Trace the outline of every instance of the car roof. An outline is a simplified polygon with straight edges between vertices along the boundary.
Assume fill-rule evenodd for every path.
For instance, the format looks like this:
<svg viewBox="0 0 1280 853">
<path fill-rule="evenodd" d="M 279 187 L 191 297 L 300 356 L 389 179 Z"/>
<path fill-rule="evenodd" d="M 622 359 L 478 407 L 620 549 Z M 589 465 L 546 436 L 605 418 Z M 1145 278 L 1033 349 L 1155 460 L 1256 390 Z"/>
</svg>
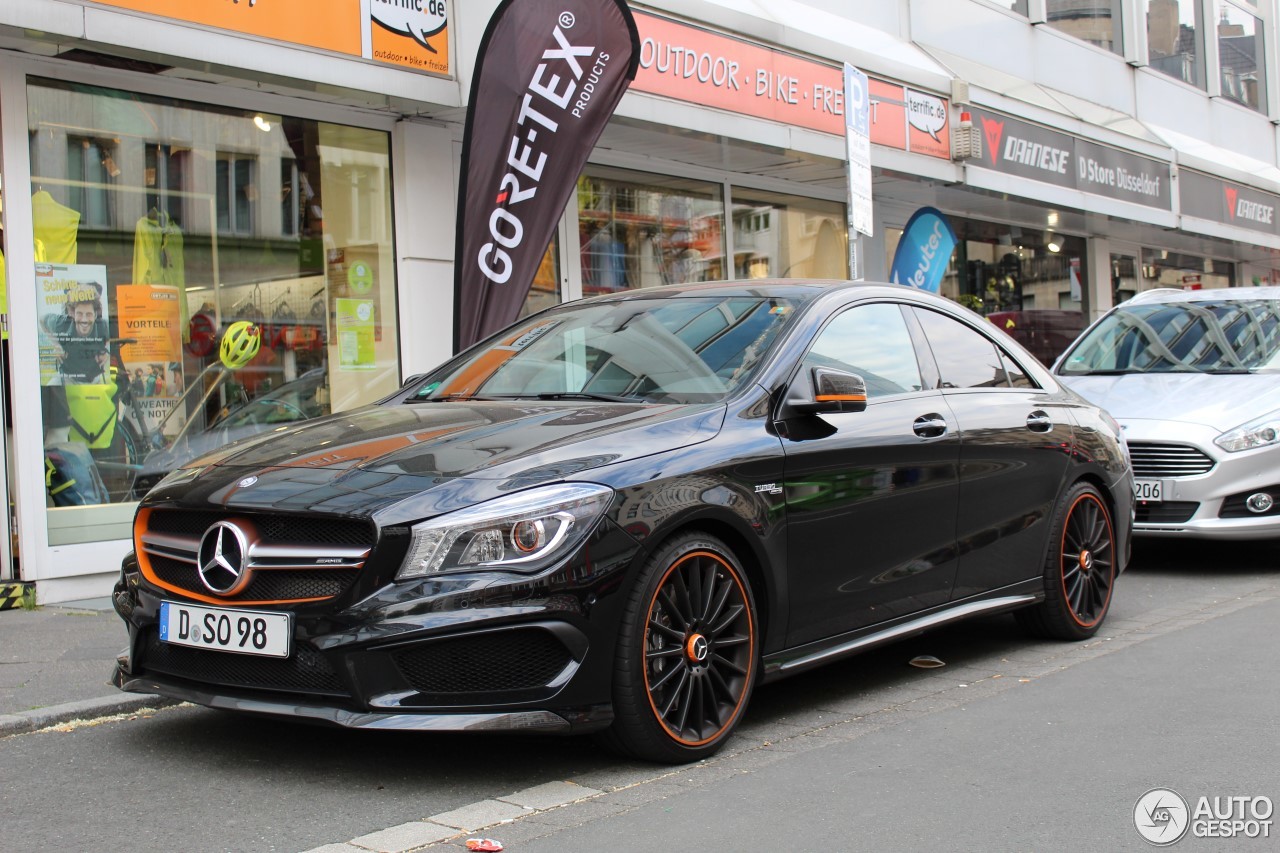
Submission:
<svg viewBox="0 0 1280 853">
<path fill-rule="evenodd" d="M 917 294 L 928 300 L 940 298 L 911 287 L 880 282 L 853 281 L 830 279 L 802 279 L 765 278 L 670 285 L 633 289 L 591 297 L 582 301 L 590 303 L 647 299 L 657 299 L 708 296 L 726 297 L 730 296 L 787 298 L 800 302 L 807 302 L 826 294 L 840 292 L 863 291 L 869 296 L 878 295 L 900 297 L 905 293 Z"/>
<path fill-rule="evenodd" d="M 1159 288 L 1142 292 L 1127 300 L 1123 305 L 1136 305 L 1156 303 L 1182 303 L 1212 301 L 1280 300 L 1280 286 L 1262 286 L 1258 287 L 1244 287 L 1185 290 L 1174 288 Z"/>
</svg>

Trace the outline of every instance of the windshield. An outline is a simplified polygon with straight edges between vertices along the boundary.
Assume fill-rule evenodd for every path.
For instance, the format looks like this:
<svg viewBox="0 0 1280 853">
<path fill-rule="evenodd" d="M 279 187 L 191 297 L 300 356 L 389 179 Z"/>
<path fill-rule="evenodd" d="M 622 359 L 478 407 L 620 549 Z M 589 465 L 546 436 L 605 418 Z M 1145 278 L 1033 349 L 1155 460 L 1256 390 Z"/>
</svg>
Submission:
<svg viewBox="0 0 1280 853">
<path fill-rule="evenodd" d="M 1148 373 L 1245 373 L 1280 368 L 1280 300 L 1242 299 L 1214 301 L 1142 304 L 1118 307 L 1085 335 L 1068 354 L 1058 371 L 1064 375 Z"/>
<path fill-rule="evenodd" d="M 231 412 L 222 420 L 214 424 L 219 428 L 235 428 L 252 425 L 266 425 L 306 420 L 326 414 L 325 407 L 317 400 L 317 392 L 326 383 L 323 371 L 311 371 L 303 376 L 261 397 L 252 400 Z"/>
<path fill-rule="evenodd" d="M 596 399 L 608 401 L 687 403 L 719 401 L 745 382 L 794 311 L 790 300 L 753 296 L 629 299 L 573 305 L 543 313 L 509 329 L 489 345 L 441 368 L 408 401 L 472 399 Z"/>
</svg>

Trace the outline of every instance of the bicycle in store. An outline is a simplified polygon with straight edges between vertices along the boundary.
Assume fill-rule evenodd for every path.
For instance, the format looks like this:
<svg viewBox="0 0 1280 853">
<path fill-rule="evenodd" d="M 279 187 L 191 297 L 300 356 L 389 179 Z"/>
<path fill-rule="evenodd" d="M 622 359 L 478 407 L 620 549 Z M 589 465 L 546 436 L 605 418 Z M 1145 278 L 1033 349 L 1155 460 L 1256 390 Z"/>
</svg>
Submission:
<svg viewBox="0 0 1280 853">
<path fill-rule="evenodd" d="M 137 500 L 167 471 L 166 462 L 176 459 L 170 451 L 185 441 L 190 431 L 205 418 L 192 416 L 203 411 L 217 393 L 223 392 L 218 402 L 218 415 L 250 402 L 242 386 L 228 381 L 258 353 L 263 331 L 258 324 L 238 320 L 221 335 L 218 357 L 176 396 L 163 396 L 163 378 L 136 366 L 131 375 L 121 355 L 122 348 L 138 342 L 133 338 L 108 339 L 109 368 L 104 374 L 105 383 L 65 386 L 70 414 L 69 442 L 49 448 L 46 453 L 46 485 L 54 505 L 76 505 Z M 163 410 L 158 416 L 148 412 L 148 403 L 158 401 Z M 180 426 L 172 428 L 169 423 L 181 412 Z"/>
</svg>

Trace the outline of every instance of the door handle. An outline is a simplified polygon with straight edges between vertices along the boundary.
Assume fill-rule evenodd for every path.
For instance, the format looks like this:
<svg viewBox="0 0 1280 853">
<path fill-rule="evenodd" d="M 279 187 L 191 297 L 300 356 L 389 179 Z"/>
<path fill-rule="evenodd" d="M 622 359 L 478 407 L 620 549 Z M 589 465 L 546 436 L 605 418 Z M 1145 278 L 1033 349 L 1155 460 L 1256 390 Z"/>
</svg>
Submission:
<svg viewBox="0 0 1280 853">
<path fill-rule="evenodd" d="M 1041 410 L 1036 410 L 1028 415 L 1026 422 L 1027 428 L 1034 432 L 1048 432 L 1053 428 L 1053 424 L 1052 420 L 1048 414 Z"/>
<path fill-rule="evenodd" d="M 944 435 L 947 430 L 947 422 L 940 414 L 930 413 L 918 417 L 913 424 L 913 432 L 922 438 L 934 438 Z"/>
</svg>

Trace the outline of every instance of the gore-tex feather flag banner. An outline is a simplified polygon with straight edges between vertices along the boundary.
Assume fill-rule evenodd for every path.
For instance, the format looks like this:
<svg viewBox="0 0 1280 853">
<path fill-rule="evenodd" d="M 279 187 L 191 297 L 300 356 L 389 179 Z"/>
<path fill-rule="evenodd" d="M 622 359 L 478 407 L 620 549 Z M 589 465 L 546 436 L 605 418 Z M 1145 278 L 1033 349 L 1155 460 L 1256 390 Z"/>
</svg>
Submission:
<svg viewBox="0 0 1280 853">
<path fill-rule="evenodd" d="M 639 37 L 630 11 L 622 0 L 505 0 L 494 13 L 480 47 L 469 103 L 464 140 L 455 261 L 456 349 L 463 349 L 515 321 L 585 161 L 639 66 Z"/>
</svg>

